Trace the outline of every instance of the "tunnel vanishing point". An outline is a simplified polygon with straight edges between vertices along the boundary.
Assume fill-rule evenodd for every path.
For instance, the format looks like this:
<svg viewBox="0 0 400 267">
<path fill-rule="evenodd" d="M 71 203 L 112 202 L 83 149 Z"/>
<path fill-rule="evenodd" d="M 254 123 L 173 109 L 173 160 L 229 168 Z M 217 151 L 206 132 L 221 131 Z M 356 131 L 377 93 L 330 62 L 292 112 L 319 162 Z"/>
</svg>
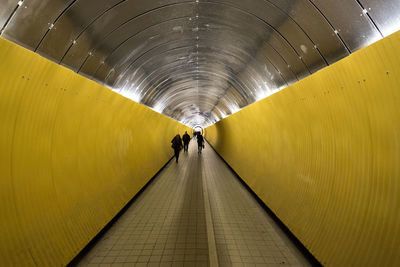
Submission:
<svg viewBox="0 0 400 267">
<path fill-rule="evenodd" d="M 174 135 L 199 127 L 203 128 L 207 141 L 226 162 L 317 260 L 324 266 L 400 266 L 400 31 L 400 0 L 195 0 L 0 0 L 0 266 L 64 266 L 69 264 L 85 247 L 172 157 L 170 141 Z"/>
</svg>

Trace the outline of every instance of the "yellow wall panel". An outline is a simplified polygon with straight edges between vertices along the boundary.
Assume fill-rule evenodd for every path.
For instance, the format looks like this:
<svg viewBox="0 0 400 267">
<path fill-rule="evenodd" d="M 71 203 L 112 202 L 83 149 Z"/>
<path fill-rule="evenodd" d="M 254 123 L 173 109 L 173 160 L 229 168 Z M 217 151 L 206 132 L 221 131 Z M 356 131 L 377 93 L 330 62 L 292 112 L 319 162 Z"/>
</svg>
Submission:
<svg viewBox="0 0 400 267">
<path fill-rule="evenodd" d="M 400 266 L 400 72 L 400 31 L 372 45 L 361 50 L 338 62 L 269 97 L 251 105 L 206 129 L 208 140 L 220 154 L 299 239 L 322 264 L 329 266 Z"/>
<path fill-rule="evenodd" d="M 0 262 L 2 266 L 58 266 L 65 265 L 94 237 L 173 155 L 169 142 L 175 134 L 189 130 L 186 126 L 155 112 L 148 108 L 127 99 L 98 84 L 10 42 L 0 39 L 0 242 Z"/>
</svg>

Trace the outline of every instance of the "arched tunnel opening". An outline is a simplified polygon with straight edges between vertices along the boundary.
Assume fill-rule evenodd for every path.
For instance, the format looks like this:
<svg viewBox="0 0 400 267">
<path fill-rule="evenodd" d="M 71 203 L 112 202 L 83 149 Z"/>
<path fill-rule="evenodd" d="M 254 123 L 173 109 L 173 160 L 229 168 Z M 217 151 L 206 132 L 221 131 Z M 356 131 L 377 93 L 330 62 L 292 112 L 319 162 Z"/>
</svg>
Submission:
<svg viewBox="0 0 400 267">
<path fill-rule="evenodd" d="M 159 249 L 155 238 L 151 249 L 162 254 L 120 254 L 124 249 L 120 243 L 104 243 L 102 251 L 119 255 L 91 253 L 92 264 L 139 264 L 156 265 L 180 263 L 186 266 L 235 266 L 260 265 L 400 266 L 400 175 L 399 170 L 400 148 L 400 2 L 396 0 L 160 0 L 0 0 L 0 208 L 2 216 L 0 231 L 0 266 L 64 266 L 70 263 L 134 197 L 136 210 L 129 213 L 138 233 L 129 224 L 123 228 L 132 230 L 122 242 L 133 252 L 141 241 L 144 233 L 154 232 L 160 221 L 171 220 L 171 233 L 180 229 L 167 211 L 178 209 L 185 229 L 195 229 L 195 247 L 178 247 L 178 241 Z M 315 262 L 291 261 L 293 257 L 268 247 L 273 243 L 279 248 L 284 241 L 265 237 L 264 221 L 247 210 L 257 210 L 248 196 L 226 177 L 238 175 L 247 186 L 314 258 Z M 180 165 L 168 163 L 174 152 L 171 148 L 171 137 L 186 132 L 200 131 L 208 143 L 201 155 L 194 146 L 188 153 L 182 152 Z M 158 177 L 147 190 L 157 196 L 153 206 L 146 195 L 139 194 L 152 177 Z M 241 226 L 249 233 L 243 240 L 253 239 L 252 245 L 233 238 Z M 199 249 L 187 260 L 173 253 L 181 249 Z M 143 224 L 149 210 L 162 217 Z M 220 165 L 215 152 L 226 162 Z M 173 190 L 169 199 L 164 187 Z M 201 218 L 202 224 L 192 221 L 192 217 Z M 225 163 L 236 173 L 231 174 Z M 169 202 L 174 208 L 163 206 Z"/>
</svg>

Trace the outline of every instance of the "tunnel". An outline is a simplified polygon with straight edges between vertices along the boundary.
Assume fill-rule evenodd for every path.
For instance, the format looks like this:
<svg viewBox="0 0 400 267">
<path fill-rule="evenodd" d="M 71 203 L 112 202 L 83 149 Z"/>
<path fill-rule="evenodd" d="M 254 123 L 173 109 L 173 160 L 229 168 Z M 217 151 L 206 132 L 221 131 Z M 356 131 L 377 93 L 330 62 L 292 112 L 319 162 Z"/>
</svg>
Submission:
<svg viewBox="0 0 400 267">
<path fill-rule="evenodd" d="M 400 266 L 400 0 L 14 0 L 0 0 L 0 266 Z M 195 137 L 190 141 L 189 152 L 181 151 L 179 159 L 173 160 L 172 137 L 186 133 L 202 132 L 206 140 L 202 153 Z"/>
</svg>

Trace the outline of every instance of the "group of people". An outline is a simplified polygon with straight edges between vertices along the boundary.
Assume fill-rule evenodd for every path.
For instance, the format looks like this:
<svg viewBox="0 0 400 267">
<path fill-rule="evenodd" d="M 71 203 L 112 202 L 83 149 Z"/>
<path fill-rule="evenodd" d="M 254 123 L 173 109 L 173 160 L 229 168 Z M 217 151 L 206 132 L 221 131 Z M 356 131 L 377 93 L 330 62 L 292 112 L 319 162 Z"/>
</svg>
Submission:
<svg viewBox="0 0 400 267">
<path fill-rule="evenodd" d="M 184 152 L 188 152 L 188 149 L 189 143 L 191 139 L 190 135 L 186 132 L 182 137 L 182 139 L 178 133 L 171 141 L 172 145 L 171 147 L 174 149 L 174 154 L 176 159 L 176 163 L 178 163 L 179 155 L 180 152 L 183 146 Z M 200 154 L 202 150 L 204 147 L 204 139 L 200 132 L 196 132 L 195 131 L 194 136 L 196 136 L 198 147 L 198 153 Z"/>
</svg>

